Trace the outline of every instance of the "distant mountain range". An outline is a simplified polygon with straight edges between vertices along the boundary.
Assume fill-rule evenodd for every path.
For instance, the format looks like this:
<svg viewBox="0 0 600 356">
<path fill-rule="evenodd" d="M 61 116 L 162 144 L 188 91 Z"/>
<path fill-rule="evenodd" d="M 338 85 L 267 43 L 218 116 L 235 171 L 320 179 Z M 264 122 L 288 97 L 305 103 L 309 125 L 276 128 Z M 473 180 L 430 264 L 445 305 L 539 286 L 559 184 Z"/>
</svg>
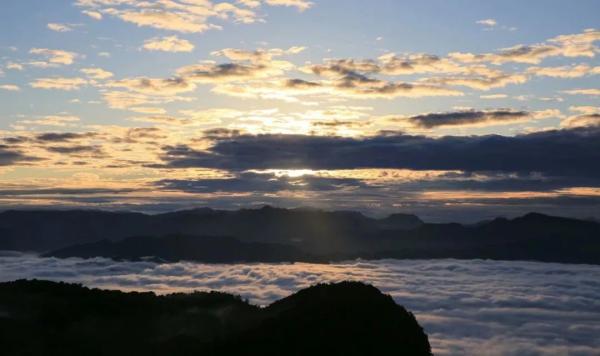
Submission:
<svg viewBox="0 0 600 356">
<path fill-rule="evenodd" d="M 128 293 L 85 288 L 79 285 L 41 281 L 20 281 L 0 283 L 0 345 L 3 355 L 111 355 L 266 355 L 388 355 L 392 350 L 394 354 L 422 356 L 432 355 L 428 338 L 411 313 L 375 288 L 358 282 L 315 285 L 261 309 L 231 295 L 213 292 L 156 296 L 151 293 Z"/>
<path fill-rule="evenodd" d="M 600 224 L 593 221 L 556 217 L 532 213 L 513 219 L 500 218 L 471 225 L 426 223 L 414 215 L 395 214 L 383 219 L 374 219 L 352 211 L 336 211 L 332 212 L 310 209 L 284 209 L 265 207 L 260 209 L 245 209 L 234 211 L 199 209 L 155 215 L 136 213 L 92 211 L 7 211 L 0 214 L 0 249 L 38 252 L 57 257 L 88 257 L 101 256 L 119 259 L 135 260 L 149 257 L 167 261 L 190 260 L 209 262 L 255 262 L 306 261 L 321 262 L 360 258 L 369 259 L 392 258 L 475 258 L 600 264 Z"/>
</svg>

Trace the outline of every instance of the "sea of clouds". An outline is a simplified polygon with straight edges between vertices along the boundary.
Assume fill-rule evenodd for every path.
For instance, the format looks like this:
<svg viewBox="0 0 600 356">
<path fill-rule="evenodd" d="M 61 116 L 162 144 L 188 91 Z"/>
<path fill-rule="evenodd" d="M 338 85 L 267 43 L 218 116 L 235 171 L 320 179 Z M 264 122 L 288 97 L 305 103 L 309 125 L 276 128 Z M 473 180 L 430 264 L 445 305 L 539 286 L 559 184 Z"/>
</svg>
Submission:
<svg viewBox="0 0 600 356">
<path fill-rule="evenodd" d="M 470 260 L 401 260 L 355 261 L 325 265 L 317 264 L 206 264 L 186 262 L 163 264 L 148 262 L 118 262 L 101 258 L 85 260 L 74 258 L 68 259 L 42 258 L 34 255 L 0 252 L 0 281 L 31 278 L 83 283 L 88 286 L 165 293 L 198 290 L 217 290 L 238 294 L 256 304 L 265 305 L 315 283 L 348 280 L 357 280 L 370 283 L 394 297 L 397 302 L 413 312 L 426 331 L 436 355 L 455 355 L 459 354 L 480 355 L 600 355 L 600 266 L 504 261 Z"/>
</svg>

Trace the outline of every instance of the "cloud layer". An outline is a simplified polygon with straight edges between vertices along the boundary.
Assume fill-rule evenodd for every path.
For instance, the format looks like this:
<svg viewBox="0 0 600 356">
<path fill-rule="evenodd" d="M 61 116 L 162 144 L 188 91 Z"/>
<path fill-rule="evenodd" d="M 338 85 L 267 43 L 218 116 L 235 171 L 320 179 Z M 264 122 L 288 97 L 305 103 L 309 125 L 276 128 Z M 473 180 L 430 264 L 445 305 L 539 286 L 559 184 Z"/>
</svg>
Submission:
<svg viewBox="0 0 600 356">
<path fill-rule="evenodd" d="M 396 301 L 415 313 L 418 320 L 428 332 L 435 355 L 481 354 L 484 349 L 487 355 L 596 355 L 600 350 L 600 340 L 596 337 L 600 331 L 600 266 L 470 260 L 359 261 L 329 265 L 291 264 L 212 265 L 185 262 L 159 265 L 148 262 L 116 262 L 100 258 L 91 260 L 42 258 L 29 255 L 2 253 L 0 257 L 0 280 L 5 281 L 21 278 L 35 278 L 84 283 L 89 286 L 163 293 L 198 290 L 218 290 L 239 294 L 256 304 L 267 304 L 315 283 L 345 280 L 358 280 L 370 283 L 393 296 Z"/>
</svg>

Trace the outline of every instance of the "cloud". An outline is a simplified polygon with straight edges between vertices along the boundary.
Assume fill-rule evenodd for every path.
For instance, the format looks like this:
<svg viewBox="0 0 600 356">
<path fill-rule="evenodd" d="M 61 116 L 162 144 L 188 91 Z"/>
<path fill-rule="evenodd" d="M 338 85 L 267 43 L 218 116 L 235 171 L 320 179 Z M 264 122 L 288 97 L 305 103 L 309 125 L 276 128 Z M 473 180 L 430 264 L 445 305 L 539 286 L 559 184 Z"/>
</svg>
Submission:
<svg viewBox="0 0 600 356">
<path fill-rule="evenodd" d="M 592 128 L 569 130 L 557 130 L 507 137 L 494 135 L 484 136 L 446 136 L 438 138 L 397 134 L 357 138 L 293 135 L 241 135 L 230 138 L 216 139 L 213 146 L 205 150 L 196 150 L 184 144 L 164 147 L 163 161 L 167 167 L 201 167 L 241 171 L 251 169 L 334 169 L 389 168 L 421 170 L 458 170 L 470 172 L 494 171 L 507 172 L 540 172 L 549 176 L 600 177 L 600 167 L 591 163 L 600 160 L 600 130 Z"/>
<path fill-rule="evenodd" d="M 568 94 L 573 95 L 579 95 L 596 96 L 600 96 L 600 89 L 590 88 L 588 89 L 579 89 L 565 90 L 562 92 Z"/>
<path fill-rule="evenodd" d="M 110 88 L 123 88 L 131 91 L 149 95 L 166 96 L 192 91 L 196 88 L 196 85 L 191 82 L 179 77 L 167 78 L 166 79 L 160 78 L 151 78 L 142 77 L 138 78 L 130 78 L 108 82 L 106 86 Z"/>
<path fill-rule="evenodd" d="M 599 112 L 584 114 L 585 115 L 572 116 L 566 119 L 561 122 L 561 127 L 572 128 L 581 127 L 600 126 L 600 110 Z"/>
<path fill-rule="evenodd" d="M 176 36 L 169 36 L 167 37 L 156 37 L 146 40 L 142 48 L 151 51 L 178 52 L 192 52 L 195 46 L 190 42 L 184 39 L 181 39 Z"/>
<path fill-rule="evenodd" d="M 300 11 L 304 11 L 308 9 L 314 5 L 312 2 L 305 0 L 265 0 L 265 3 L 272 6 L 280 6 L 295 7 Z"/>
<path fill-rule="evenodd" d="M 229 2 L 223 2 L 217 3 L 207 0 L 196 1 L 186 0 L 158 1 L 148 1 L 144 2 L 116 0 L 77 0 L 76 5 L 84 8 L 83 13 L 97 20 L 101 20 L 106 15 L 112 16 L 141 27 L 149 27 L 157 29 L 175 31 L 185 33 L 201 33 L 213 29 L 221 29 L 221 25 L 215 23 L 212 21 L 231 21 L 237 23 L 249 24 L 263 21 L 255 11 L 263 4 L 271 6 L 293 6 L 302 11 L 311 7 L 312 3 L 305 0 L 266 0 L 262 2 L 256 1 L 238 1 L 239 6 Z"/>
<path fill-rule="evenodd" d="M 528 45 L 518 45 L 502 49 L 495 53 L 487 53 L 479 54 L 454 52 L 449 54 L 449 58 L 464 63 L 476 63 L 489 62 L 496 65 L 512 62 L 534 64 L 538 64 L 545 58 L 558 56 L 569 57 L 594 57 L 598 49 L 593 43 L 600 41 L 600 30 L 588 29 L 581 33 L 568 35 L 561 35 L 550 39 L 543 43 Z"/>
<path fill-rule="evenodd" d="M 176 72 L 180 77 L 190 81 L 201 83 L 220 83 L 277 76 L 281 75 L 284 71 L 293 68 L 289 62 L 281 61 L 274 61 L 267 63 L 226 63 L 218 64 L 209 62 L 195 65 L 191 65 L 179 68 Z"/>
<path fill-rule="evenodd" d="M 11 62 L 6 65 L 6 67 L 7 69 L 20 71 L 24 69 L 24 66 L 22 64 L 18 63 Z"/>
<path fill-rule="evenodd" d="M 365 185 L 357 179 L 347 178 L 331 178 L 306 175 L 294 177 L 269 173 L 243 172 L 232 177 L 209 179 L 198 179 L 194 180 L 188 179 L 167 179 L 158 181 L 154 183 L 158 188 L 166 190 L 172 190 L 196 193 L 235 192 L 244 193 L 253 192 L 272 193 L 286 191 L 325 191 L 342 190 L 345 188 L 357 188 Z"/>
<path fill-rule="evenodd" d="M 30 83 L 31 87 L 39 89 L 52 89 L 68 91 L 79 90 L 80 88 L 88 83 L 86 79 L 75 77 L 68 78 L 62 77 L 53 77 L 51 78 L 37 78 L 34 82 Z"/>
<path fill-rule="evenodd" d="M 60 32 L 69 32 L 73 30 L 72 26 L 67 24 L 53 23 L 48 23 L 47 28 L 53 31 Z"/>
<path fill-rule="evenodd" d="M 95 20 L 101 20 L 103 19 L 103 15 L 100 12 L 96 11 L 87 10 L 83 10 L 82 13 L 87 16 Z"/>
<path fill-rule="evenodd" d="M 487 27 L 494 27 L 498 25 L 497 21 L 495 19 L 487 18 L 489 19 L 485 19 L 476 21 L 476 23 Z"/>
<path fill-rule="evenodd" d="M 25 278 L 32 278 L 81 283 L 91 287 L 164 293 L 216 290 L 240 295 L 255 304 L 266 305 L 316 283 L 356 280 L 372 284 L 414 313 L 418 321 L 424 328 L 436 355 L 479 354 L 483 348 L 489 355 L 551 355 L 562 354 L 595 355 L 600 348 L 598 320 L 600 316 L 600 286 L 597 281 L 600 276 L 600 266 L 509 261 L 409 260 L 357 261 L 320 265 L 299 263 L 293 264 L 234 264 L 214 265 L 186 262 L 163 264 L 148 262 L 117 262 L 101 258 L 87 260 L 44 258 L 5 251 L 0 258 L 0 275 L 3 281 Z"/>
<path fill-rule="evenodd" d="M 0 166 L 10 166 L 18 164 L 23 163 L 29 162 L 37 160 L 37 158 L 25 154 L 18 150 L 13 147 L 9 147 L 5 145 L 0 145 Z"/>
<path fill-rule="evenodd" d="M 531 113 L 526 111 L 518 111 L 507 109 L 498 109 L 496 110 L 483 110 L 485 111 L 471 110 L 423 114 L 405 118 L 400 118 L 395 121 L 401 122 L 406 121 L 417 127 L 429 129 L 438 127 L 453 126 L 486 126 L 508 124 L 519 122 L 525 122 L 541 118 L 545 118 L 553 116 L 560 116 L 560 113 L 551 110 L 549 111 Z"/>
<path fill-rule="evenodd" d="M 94 136 L 94 134 L 88 133 L 71 133 L 67 132 L 63 133 L 58 133 L 50 132 L 48 133 L 43 133 L 36 136 L 35 139 L 40 141 L 51 142 L 68 142 L 79 139 Z"/>
<path fill-rule="evenodd" d="M 35 127 L 36 126 L 47 126 L 64 127 L 73 125 L 75 123 L 80 121 L 79 117 L 71 115 L 49 115 L 38 119 L 32 120 L 21 120 L 17 121 L 17 125 L 26 125 Z"/>
<path fill-rule="evenodd" d="M 0 90 L 13 91 L 19 91 L 21 90 L 19 86 L 12 84 L 4 84 L 0 85 Z"/>
<path fill-rule="evenodd" d="M 508 95 L 506 94 L 491 94 L 487 95 L 481 95 L 480 98 L 483 99 L 504 99 L 508 97 Z"/>
<path fill-rule="evenodd" d="M 33 48 L 28 52 L 31 54 L 38 55 L 47 58 L 48 65 L 68 65 L 73 64 L 75 59 L 79 56 L 77 53 L 60 50 L 55 50 L 44 48 Z"/>
<path fill-rule="evenodd" d="M 113 73 L 107 71 L 100 68 L 84 68 L 80 70 L 80 71 L 88 76 L 89 78 L 93 79 L 102 80 L 107 79 L 113 77 Z"/>
<path fill-rule="evenodd" d="M 600 75 L 600 66 L 592 67 L 586 64 L 581 64 L 579 65 L 570 66 L 548 67 L 531 67 L 527 69 L 527 73 L 539 76 L 544 76 L 556 78 L 577 78 L 589 75 Z"/>
<path fill-rule="evenodd" d="M 194 99 L 191 98 L 173 95 L 157 95 L 153 96 L 136 92 L 110 91 L 106 91 L 101 94 L 103 99 L 110 108 L 129 110 L 139 112 L 149 112 L 164 111 L 164 109 L 152 107 L 147 106 L 149 105 L 158 105 L 173 102 L 186 102 Z"/>
</svg>

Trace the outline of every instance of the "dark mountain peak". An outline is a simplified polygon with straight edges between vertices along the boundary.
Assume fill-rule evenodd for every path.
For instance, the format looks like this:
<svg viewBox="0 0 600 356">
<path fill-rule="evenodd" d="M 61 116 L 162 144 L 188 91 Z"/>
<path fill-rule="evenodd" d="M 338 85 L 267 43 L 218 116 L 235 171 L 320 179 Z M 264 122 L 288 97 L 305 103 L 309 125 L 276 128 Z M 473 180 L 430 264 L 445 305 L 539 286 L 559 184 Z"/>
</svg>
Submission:
<svg viewBox="0 0 600 356">
<path fill-rule="evenodd" d="M 10 317 L 0 318 L 0 338 L 3 354 L 14 355 L 232 355 L 388 355 L 391 350 L 400 355 L 431 355 L 431 348 L 427 337 L 412 314 L 373 287 L 354 282 L 314 286 L 265 308 L 255 307 L 232 295 L 212 292 L 158 296 L 152 293 L 130 293 L 87 288 L 80 285 L 40 281 L 21 281 L 0 283 L 0 307 L 10 311 Z"/>
<path fill-rule="evenodd" d="M 540 213 L 534 212 L 530 212 L 519 218 L 521 219 L 526 220 L 545 220 L 556 219 L 559 217 L 556 217 Z M 561 218 L 559 219 L 563 219 L 565 218 Z M 516 218 L 516 219 L 520 219 L 518 218 Z"/>
<path fill-rule="evenodd" d="M 335 283 L 328 283 L 318 284 L 302 290 L 271 305 L 269 308 L 280 310 L 298 306 L 300 304 L 305 304 L 310 300 L 314 307 L 329 303 L 345 303 L 349 301 L 355 302 L 358 301 L 371 301 L 375 300 L 384 304 L 395 303 L 390 296 L 382 294 L 378 289 L 371 285 L 360 282 L 350 281 Z"/>
<path fill-rule="evenodd" d="M 399 213 L 395 213 L 390 215 L 385 218 L 378 220 L 378 224 L 381 228 L 386 229 L 403 229 L 401 230 L 409 229 L 413 229 L 419 227 L 425 223 L 418 217 L 416 215 Z"/>
<path fill-rule="evenodd" d="M 391 297 L 382 293 L 373 286 L 358 282 L 342 282 L 331 284 L 319 284 L 300 291 L 269 306 L 265 311 L 269 315 L 276 315 L 277 319 L 267 319 L 263 325 L 264 330 L 268 330 L 267 334 L 271 335 L 271 340 L 279 340 L 287 335 L 296 335 L 305 334 L 305 338 L 294 337 L 294 344 L 301 345 L 305 352 L 295 354 L 314 354 L 309 350 L 323 350 L 323 354 L 341 354 L 345 355 L 386 354 L 393 349 L 386 349 L 383 345 L 393 346 L 400 354 L 415 355 L 431 355 L 430 346 L 426 335 L 415 319 L 414 315 L 401 306 L 397 305 Z M 354 338 L 372 341 L 352 346 L 348 344 Z M 336 320 L 346 320 L 347 322 L 333 322 Z M 325 341 L 318 338 L 337 341 Z"/>
</svg>

